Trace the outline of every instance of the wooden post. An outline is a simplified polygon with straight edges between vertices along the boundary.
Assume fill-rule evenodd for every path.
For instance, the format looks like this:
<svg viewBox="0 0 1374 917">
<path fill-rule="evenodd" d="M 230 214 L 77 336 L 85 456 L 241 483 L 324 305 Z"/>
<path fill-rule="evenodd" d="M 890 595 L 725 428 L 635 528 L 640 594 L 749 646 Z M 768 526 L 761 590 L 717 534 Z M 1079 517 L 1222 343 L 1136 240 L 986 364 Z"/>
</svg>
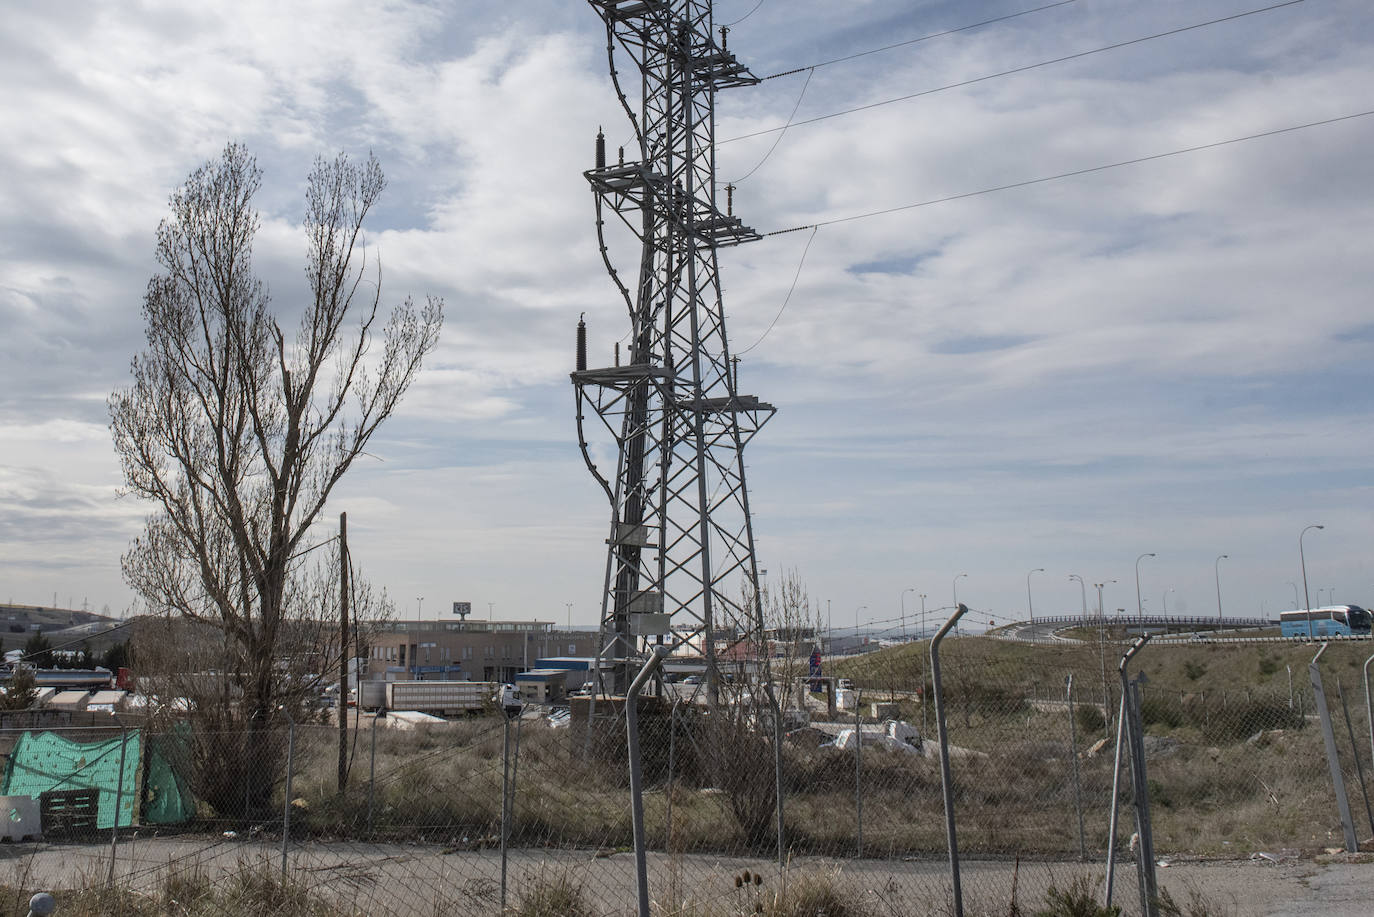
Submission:
<svg viewBox="0 0 1374 917">
<path fill-rule="evenodd" d="M 340 568 L 340 642 L 339 665 L 339 693 L 337 701 L 339 730 L 338 745 L 337 781 L 339 795 L 344 793 L 347 781 L 348 691 L 349 627 L 349 561 L 347 544 L 346 513 L 340 513 L 339 546 Z"/>
</svg>

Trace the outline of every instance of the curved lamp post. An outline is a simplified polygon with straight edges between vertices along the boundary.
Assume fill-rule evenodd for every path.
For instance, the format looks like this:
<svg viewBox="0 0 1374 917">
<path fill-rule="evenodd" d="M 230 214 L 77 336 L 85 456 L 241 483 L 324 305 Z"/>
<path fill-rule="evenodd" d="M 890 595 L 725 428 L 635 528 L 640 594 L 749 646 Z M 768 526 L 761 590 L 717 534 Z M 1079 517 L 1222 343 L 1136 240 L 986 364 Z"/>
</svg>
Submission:
<svg viewBox="0 0 1374 917">
<path fill-rule="evenodd" d="M 1310 596 L 1308 592 L 1308 586 L 1305 568 L 1305 556 L 1303 548 L 1303 537 L 1306 532 L 1314 528 L 1320 530 L 1324 529 L 1324 525 L 1314 524 L 1306 526 L 1301 532 L 1299 537 L 1300 559 L 1302 569 L 1303 589 L 1308 630 L 1309 641 L 1313 640 L 1313 628 L 1311 616 Z"/>
<path fill-rule="evenodd" d="M 1036 568 L 1028 572 L 1026 579 L 1027 583 L 1028 610 L 1029 618 L 1029 622 L 1032 626 L 1034 622 L 1033 611 L 1033 606 L 1030 583 L 1030 578 L 1033 573 L 1038 572 L 1045 572 L 1044 568 Z"/>
<path fill-rule="evenodd" d="M 1080 585 L 1080 589 L 1082 605 L 1082 618 L 1086 621 L 1087 617 L 1086 606 L 1086 593 L 1084 581 L 1080 575 L 1074 574 L 1070 574 L 1068 578 L 1072 581 L 1076 580 Z"/>
<path fill-rule="evenodd" d="M 957 611 L 959 604 L 957 596 L 957 580 L 960 578 L 968 578 L 968 573 L 962 573 L 955 576 L 952 581 L 953 603 Z M 956 622 L 956 635 L 958 634 L 957 621 Z"/>
<path fill-rule="evenodd" d="M 1228 555 L 1223 554 L 1218 556 L 1214 564 L 1214 571 L 1216 582 L 1216 587 L 1218 610 L 1218 627 L 1220 628 L 1223 616 L 1219 580 L 1219 563 L 1221 559 L 1229 559 Z"/>
<path fill-rule="evenodd" d="M 1155 553 L 1143 553 L 1137 557 L 1135 564 L 1135 574 L 1137 591 L 1138 613 L 1138 618 L 1143 635 L 1145 630 L 1143 611 L 1143 605 L 1140 593 L 1139 562 L 1146 557 L 1155 557 Z"/>
</svg>

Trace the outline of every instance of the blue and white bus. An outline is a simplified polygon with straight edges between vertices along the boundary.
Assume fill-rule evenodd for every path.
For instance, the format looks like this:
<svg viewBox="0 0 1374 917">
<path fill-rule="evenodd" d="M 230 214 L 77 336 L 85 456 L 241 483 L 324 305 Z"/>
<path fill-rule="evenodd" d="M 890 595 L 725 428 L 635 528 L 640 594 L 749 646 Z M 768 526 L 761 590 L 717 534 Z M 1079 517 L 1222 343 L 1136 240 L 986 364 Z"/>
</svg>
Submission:
<svg viewBox="0 0 1374 917">
<path fill-rule="evenodd" d="M 1280 618 L 1282 637 L 1294 637 L 1345 635 L 1371 635 L 1371 613 L 1359 606 L 1349 605 L 1336 605 L 1307 610 L 1282 611 Z"/>
</svg>

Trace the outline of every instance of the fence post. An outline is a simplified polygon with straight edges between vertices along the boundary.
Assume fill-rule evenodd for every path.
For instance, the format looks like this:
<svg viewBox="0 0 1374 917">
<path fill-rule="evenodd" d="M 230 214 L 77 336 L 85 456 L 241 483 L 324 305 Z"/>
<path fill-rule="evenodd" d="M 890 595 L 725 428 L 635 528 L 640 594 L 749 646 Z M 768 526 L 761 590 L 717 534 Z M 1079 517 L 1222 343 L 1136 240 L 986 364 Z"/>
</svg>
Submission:
<svg viewBox="0 0 1374 917">
<path fill-rule="evenodd" d="M 943 797 L 946 820 L 947 843 L 950 865 L 954 910 L 954 917 L 964 917 L 960 879 L 952 782 L 948 746 L 947 730 L 939 663 L 939 644 L 967 610 L 966 605 L 958 604 L 954 612 L 932 639 L 930 648 L 932 687 L 936 716 L 937 735 L 939 747 Z"/>
<path fill-rule="evenodd" d="M 371 746 L 370 755 L 368 790 L 367 831 L 369 838 L 373 837 L 374 827 L 375 764 L 376 756 L 376 739 L 377 719 L 384 714 L 384 708 L 380 708 L 374 715 L 370 732 L 370 742 Z"/>
<path fill-rule="evenodd" d="M 1080 852 L 1080 862 L 1086 862 L 1086 849 L 1080 775 L 1076 744 L 1076 729 L 1073 690 L 1073 673 L 1066 675 L 1066 693 L 1070 731 L 1070 755 L 1074 785 L 1074 793 Z"/>
<path fill-rule="evenodd" d="M 626 718 L 629 774 L 630 778 L 632 823 L 637 887 L 638 917 L 650 917 L 642 781 L 637 714 L 637 699 L 645 684 L 673 648 L 665 645 L 657 645 L 652 648 L 652 653 L 629 687 L 626 696 Z"/>
<path fill-rule="evenodd" d="M 503 720 L 503 768 L 502 801 L 499 830 L 500 834 L 500 849 L 501 871 L 500 890 L 501 914 L 507 913 L 507 868 L 508 864 L 507 847 L 508 808 L 510 780 L 510 718 L 506 716 Z"/>
<path fill-rule="evenodd" d="M 1342 825 L 1347 852 L 1358 852 L 1358 846 L 1340 764 L 1329 712 L 1325 697 L 1318 661 L 1328 645 L 1325 641 L 1309 665 L 1309 673 L 1314 692 L 1314 701 L 1321 725 L 1333 788 Z"/>
<path fill-rule="evenodd" d="M 1363 668 L 1363 678 L 1366 703 L 1367 720 L 1369 728 L 1371 762 L 1374 762 L 1374 704 L 1371 699 L 1369 676 L 1369 665 L 1374 659 L 1374 654 L 1365 660 Z"/>
<path fill-rule="evenodd" d="M 1372 832 L 1374 832 L 1374 811 L 1371 807 L 1368 791 L 1366 787 L 1359 747 L 1355 739 L 1347 702 L 1344 696 L 1342 684 L 1338 676 L 1337 681 L 1338 696 L 1340 700 L 1348 735 L 1351 742 L 1352 752 L 1356 766 L 1357 775 L 1367 816 Z"/>
<path fill-rule="evenodd" d="M 775 799 L 777 842 L 777 857 L 780 874 L 784 871 L 785 851 L 785 798 L 783 784 L 783 737 L 782 708 L 776 696 L 770 672 L 766 692 L 773 709 L 774 719 L 774 736 Z"/>
<path fill-rule="evenodd" d="M 861 700 L 861 691 L 857 688 L 854 693 L 855 703 L 855 738 L 856 761 L 855 775 L 856 817 L 857 826 L 856 835 L 856 857 L 861 859 L 863 855 L 863 820 L 862 797 L 862 761 Z"/>
<path fill-rule="evenodd" d="M 110 863 L 107 880 L 107 884 L 113 884 L 115 875 L 119 822 L 121 809 L 127 745 L 128 731 L 126 727 L 121 727 L 121 743 L 119 767 L 116 788 L 115 812 L 111 832 L 111 840 Z"/>
<path fill-rule="evenodd" d="M 295 723 L 289 713 L 283 707 L 283 712 L 288 721 L 288 752 L 284 799 L 281 859 L 281 876 L 284 884 L 287 874 L 287 863 L 290 834 L 290 817 L 294 759 Z"/>
<path fill-rule="evenodd" d="M 666 798 L 665 828 L 664 843 L 665 851 L 671 851 L 673 803 L 675 776 L 675 719 L 678 706 L 681 700 L 676 694 L 670 712 L 670 730 Z"/>
<path fill-rule="evenodd" d="M 1158 895 L 1149 804 L 1149 795 L 1141 711 L 1142 697 L 1141 688 L 1145 680 L 1144 674 L 1140 673 L 1129 687 L 1128 723 L 1129 745 L 1132 756 L 1133 795 L 1138 837 L 1136 856 L 1142 916 L 1158 917 Z"/>
<path fill-rule="evenodd" d="M 1126 736 L 1127 691 L 1122 689 L 1117 720 L 1117 737 L 1113 773 L 1113 780 L 1110 813 L 1104 900 L 1104 907 L 1111 908 L 1113 896 L 1117 829 L 1119 806 L 1119 790 L 1123 743 Z M 1126 679 L 1125 667 L 1128 662 L 1150 639 L 1150 635 L 1144 633 L 1127 651 L 1122 660 L 1120 668 L 1123 687 Z"/>
</svg>

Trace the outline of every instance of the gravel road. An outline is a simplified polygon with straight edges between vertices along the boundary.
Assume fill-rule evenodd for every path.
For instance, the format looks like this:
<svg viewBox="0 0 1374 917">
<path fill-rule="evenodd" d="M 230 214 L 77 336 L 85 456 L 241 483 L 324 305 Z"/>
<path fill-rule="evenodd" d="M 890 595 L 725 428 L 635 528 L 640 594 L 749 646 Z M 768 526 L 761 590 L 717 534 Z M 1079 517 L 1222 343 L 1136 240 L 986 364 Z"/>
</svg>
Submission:
<svg viewBox="0 0 1374 917">
<path fill-rule="evenodd" d="M 374 915 L 436 914 L 457 917 L 492 917 L 499 909 L 501 864 L 498 850 L 463 850 L 435 845 L 306 842 L 292 846 L 287 862 L 293 873 L 324 893 Z M 1182 903 L 1196 890 L 1234 917 L 1365 917 L 1374 911 L 1374 863 L 1365 855 L 1321 861 L 1290 859 L 1277 863 L 1261 860 L 1190 862 L 1159 869 L 1159 883 Z M 151 887 L 170 872 L 190 871 L 217 878 L 255 866 L 275 871 L 280 868 L 280 841 L 232 837 L 176 836 L 120 839 L 115 861 L 116 880 L 135 887 Z M 945 861 L 841 860 L 805 857 L 792 861 L 788 881 L 820 873 L 880 914 L 913 915 L 945 912 L 948 873 Z M 613 917 L 633 914 L 634 868 L 632 855 L 581 850 L 511 850 L 508 860 L 510 902 L 532 878 L 566 873 L 581 882 L 601 913 Z M 733 878 L 745 870 L 764 876 L 764 894 L 779 883 L 776 863 L 767 860 L 650 853 L 649 866 L 653 896 L 721 905 L 741 903 Z M 969 914 L 1007 914 L 1014 880 L 1018 902 L 1026 911 L 1038 903 L 1051 882 L 1062 886 L 1078 875 L 1102 876 L 1100 864 L 963 862 L 962 885 Z M 0 879 L 33 890 L 57 890 L 107 878 L 111 852 L 109 842 L 60 844 L 30 843 L 0 845 Z M 1138 909 L 1134 869 L 1128 862 L 1116 873 L 1115 900 L 1133 914 Z"/>
</svg>

